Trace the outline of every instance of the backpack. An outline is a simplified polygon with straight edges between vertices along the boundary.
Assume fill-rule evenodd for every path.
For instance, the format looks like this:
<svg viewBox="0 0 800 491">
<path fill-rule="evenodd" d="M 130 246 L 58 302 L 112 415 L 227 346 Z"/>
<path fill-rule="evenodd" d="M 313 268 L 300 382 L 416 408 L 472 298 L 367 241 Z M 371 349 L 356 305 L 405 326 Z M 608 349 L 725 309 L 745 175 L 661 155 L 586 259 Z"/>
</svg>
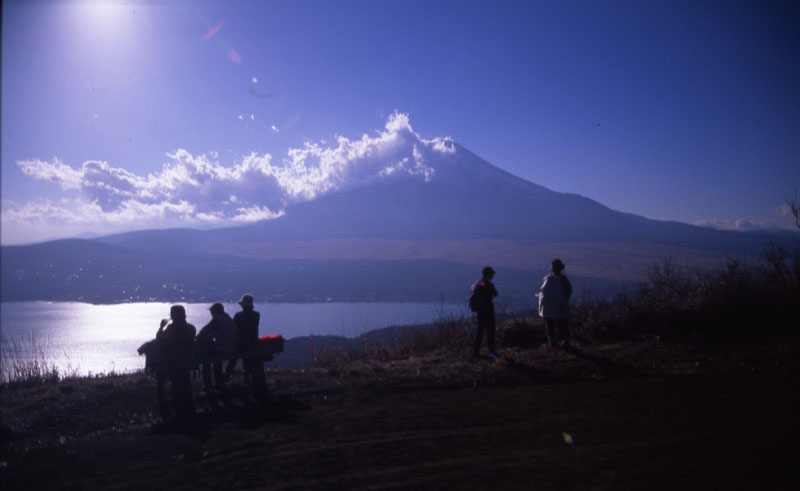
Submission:
<svg viewBox="0 0 800 491">
<path fill-rule="evenodd" d="M 469 307 L 470 311 L 474 312 L 478 312 L 479 308 L 479 303 L 480 303 L 479 299 L 478 292 L 479 285 L 475 285 L 471 290 L 469 298 Z"/>
</svg>

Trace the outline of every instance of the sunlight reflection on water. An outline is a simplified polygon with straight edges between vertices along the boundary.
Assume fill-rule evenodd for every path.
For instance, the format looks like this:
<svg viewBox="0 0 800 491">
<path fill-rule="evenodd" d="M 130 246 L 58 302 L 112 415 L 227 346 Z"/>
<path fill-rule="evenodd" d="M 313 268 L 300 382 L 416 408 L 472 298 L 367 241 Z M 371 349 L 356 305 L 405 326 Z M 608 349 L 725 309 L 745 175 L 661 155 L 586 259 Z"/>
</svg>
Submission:
<svg viewBox="0 0 800 491">
<path fill-rule="evenodd" d="M 168 318 L 170 303 L 141 303 L 102 305 L 68 302 L 11 302 L 2 304 L 2 311 L 0 316 L 3 340 L 3 355 L 6 365 L 13 360 L 45 359 L 65 373 L 82 375 L 102 373 L 135 371 L 144 368 L 144 358 L 137 355 L 136 350 L 140 344 L 154 337 L 161 319 Z M 330 303 L 286 304 L 257 304 L 256 309 L 261 312 L 260 334 L 279 333 L 288 339 L 311 334 L 322 335 L 326 334 L 353 337 L 370 330 L 393 325 L 424 323 L 435 320 L 443 315 L 460 315 L 465 313 L 462 306 L 421 303 Z M 206 304 L 182 304 L 186 307 L 188 319 L 198 330 L 210 320 Z M 237 304 L 225 304 L 225 310 L 232 314 L 240 309 Z"/>
</svg>

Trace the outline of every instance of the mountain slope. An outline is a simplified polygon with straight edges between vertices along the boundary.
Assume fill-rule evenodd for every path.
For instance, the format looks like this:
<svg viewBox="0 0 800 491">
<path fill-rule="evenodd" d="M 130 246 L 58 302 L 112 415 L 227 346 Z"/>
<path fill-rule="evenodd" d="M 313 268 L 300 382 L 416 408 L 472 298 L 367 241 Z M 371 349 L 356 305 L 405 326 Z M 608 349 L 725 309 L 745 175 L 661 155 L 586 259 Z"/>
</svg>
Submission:
<svg viewBox="0 0 800 491">
<path fill-rule="evenodd" d="M 492 165 L 457 144 L 455 153 L 430 164 L 435 172 L 428 182 L 416 176 L 404 176 L 393 179 L 379 179 L 369 185 L 331 193 L 320 198 L 288 207 L 284 217 L 247 226 L 210 231 L 210 235 L 230 242 L 338 239 L 449 239 L 453 240 L 500 239 L 524 241 L 589 242 L 642 242 L 737 253 L 759 253 L 767 240 L 766 235 L 722 231 L 675 222 L 658 221 L 627 213 L 618 212 L 580 195 L 555 192 L 510 174 Z"/>
</svg>

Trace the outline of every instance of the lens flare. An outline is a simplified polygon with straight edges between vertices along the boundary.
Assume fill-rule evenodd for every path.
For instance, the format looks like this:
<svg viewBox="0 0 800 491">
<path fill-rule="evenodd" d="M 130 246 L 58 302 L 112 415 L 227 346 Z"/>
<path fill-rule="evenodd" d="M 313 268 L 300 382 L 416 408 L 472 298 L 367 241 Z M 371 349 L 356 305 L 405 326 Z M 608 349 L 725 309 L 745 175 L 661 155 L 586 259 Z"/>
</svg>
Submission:
<svg viewBox="0 0 800 491">
<path fill-rule="evenodd" d="M 259 83 L 260 79 L 256 76 L 252 76 L 249 83 L 247 85 L 248 91 L 254 96 L 261 99 L 265 99 L 272 96 L 271 92 L 266 91 L 262 84 Z"/>
<path fill-rule="evenodd" d="M 220 20 L 205 33 L 202 37 L 204 41 L 209 39 L 215 35 L 221 28 L 223 24 L 223 20 Z"/>
</svg>

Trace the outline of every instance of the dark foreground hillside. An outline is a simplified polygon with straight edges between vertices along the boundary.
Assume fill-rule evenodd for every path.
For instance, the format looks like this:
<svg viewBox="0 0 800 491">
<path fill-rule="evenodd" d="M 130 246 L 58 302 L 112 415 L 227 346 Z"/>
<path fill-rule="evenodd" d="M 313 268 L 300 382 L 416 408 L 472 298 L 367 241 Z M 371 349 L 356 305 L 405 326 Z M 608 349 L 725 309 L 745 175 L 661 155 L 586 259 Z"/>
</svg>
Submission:
<svg viewBox="0 0 800 491">
<path fill-rule="evenodd" d="M 574 352 L 540 348 L 506 350 L 499 362 L 471 359 L 443 349 L 418 357 L 383 361 L 367 360 L 332 368 L 268 371 L 272 400 L 258 403 L 236 379 L 228 391 L 207 397 L 195 389 L 198 417 L 192 426 L 182 430 L 158 425 L 153 381 L 144 375 L 75 379 L 30 387 L 2 387 L 0 483 L 4 489 L 85 488 L 233 489 L 244 488 L 293 489 L 324 488 L 415 489 L 586 489 L 789 488 L 794 480 L 800 392 L 800 344 L 796 341 L 721 348 L 709 353 L 653 340 L 588 347 Z"/>
</svg>

